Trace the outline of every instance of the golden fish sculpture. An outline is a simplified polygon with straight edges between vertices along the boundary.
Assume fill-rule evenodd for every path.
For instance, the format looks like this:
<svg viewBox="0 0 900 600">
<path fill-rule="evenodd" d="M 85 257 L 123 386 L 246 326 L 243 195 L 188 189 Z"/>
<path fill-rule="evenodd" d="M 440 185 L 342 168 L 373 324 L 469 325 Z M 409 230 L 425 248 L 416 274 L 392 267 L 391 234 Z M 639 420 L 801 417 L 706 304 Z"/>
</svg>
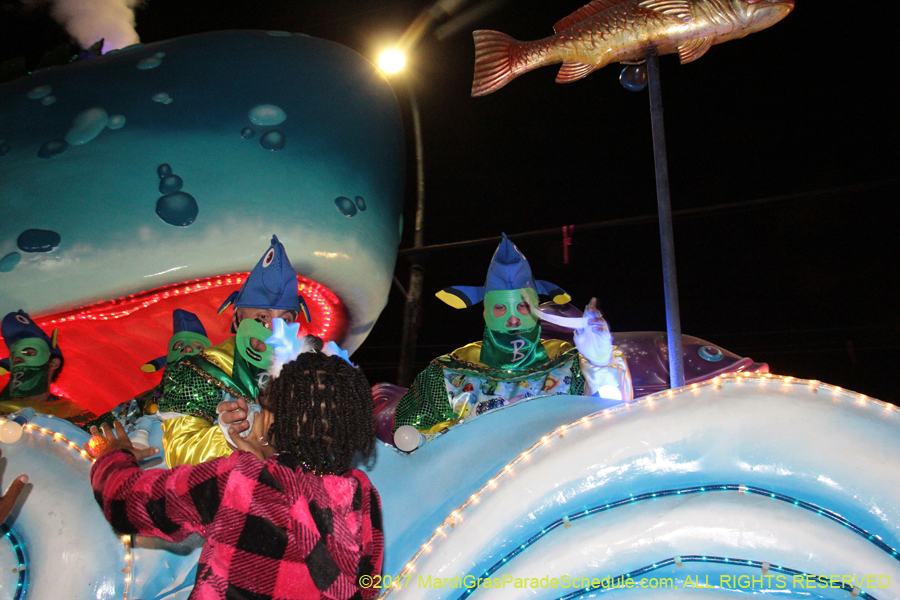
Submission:
<svg viewBox="0 0 900 600">
<path fill-rule="evenodd" d="M 482 96 L 497 90 L 519 75 L 545 65 L 563 62 L 556 79 L 557 83 L 573 82 L 610 63 L 642 60 L 653 47 L 659 55 L 678 53 L 682 64 L 697 60 L 713 45 L 742 37 L 771 26 L 789 14 L 794 6 L 793 0 L 595 0 L 553 25 L 556 35 L 530 42 L 520 42 L 503 33 L 489 30 L 474 31 L 476 57 L 472 96 Z"/>
</svg>

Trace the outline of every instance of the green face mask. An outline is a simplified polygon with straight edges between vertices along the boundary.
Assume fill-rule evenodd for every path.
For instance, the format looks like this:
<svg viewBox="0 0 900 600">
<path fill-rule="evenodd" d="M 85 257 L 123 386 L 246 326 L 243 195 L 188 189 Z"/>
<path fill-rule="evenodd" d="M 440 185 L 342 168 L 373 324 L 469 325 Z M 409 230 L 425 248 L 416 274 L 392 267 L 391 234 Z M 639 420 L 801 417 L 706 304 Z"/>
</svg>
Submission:
<svg viewBox="0 0 900 600">
<path fill-rule="evenodd" d="M 274 355 L 274 346 L 266 344 L 266 349 L 263 353 L 258 352 L 251 347 L 250 343 L 253 338 L 263 342 L 271 336 L 272 332 L 263 325 L 252 319 L 247 318 L 242 320 L 237 330 L 236 339 L 236 355 L 241 357 L 249 364 L 263 370 L 267 370 L 270 366 Z"/>
<path fill-rule="evenodd" d="M 184 356 L 196 354 L 200 351 L 193 344 L 198 343 L 202 345 L 202 349 L 211 345 L 210 340 L 206 336 L 189 331 L 183 331 L 173 335 L 169 341 L 167 356 L 167 364 L 172 364 Z"/>
<path fill-rule="evenodd" d="M 498 290 L 487 292 L 484 297 L 484 317 L 487 327 L 493 331 L 506 333 L 514 330 L 525 331 L 533 329 L 538 323 L 538 319 L 531 312 L 529 308 L 520 305 L 527 302 L 536 307 L 538 303 L 538 298 L 535 290 L 527 288 L 512 290 Z M 517 318 L 519 322 L 513 326 L 506 326 L 512 316 Z"/>
<path fill-rule="evenodd" d="M 38 338 L 26 338 L 18 341 L 13 344 L 10 349 L 10 362 L 13 369 L 16 369 L 15 359 L 20 358 L 25 361 L 20 366 L 36 367 L 46 365 L 50 358 L 50 349 L 48 345 L 45 341 Z"/>
<path fill-rule="evenodd" d="M 48 390 L 49 382 L 47 363 L 50 359 L 50 348 L 46 342 L 38 338 L 27 338 L 15 342 L 10 349 L 10 378 L 7 390 L 9 398 L 21 398 L 44 393 Z M 20 359 L 25 362 L 16 361 Z"/>
</svg>

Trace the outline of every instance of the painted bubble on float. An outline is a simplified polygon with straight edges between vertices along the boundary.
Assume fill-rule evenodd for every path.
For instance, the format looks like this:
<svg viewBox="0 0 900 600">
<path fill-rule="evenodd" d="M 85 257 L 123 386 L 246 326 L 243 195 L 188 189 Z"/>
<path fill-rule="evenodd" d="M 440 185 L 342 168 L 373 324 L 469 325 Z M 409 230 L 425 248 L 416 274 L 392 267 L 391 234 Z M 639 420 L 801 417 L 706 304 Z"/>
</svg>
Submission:
<svg viewBox="0 0 900 600">
<path fill-rule="evenodd" d="M 250 110 L 249 115 L 250 121 L 256 125 L 264 126 L 277 125 L 283 122 L 287 119 L 287 115 L 280 107 L 273 105 L 259 105 Z"/>
<path fill-rule="evenodd" d="M 50 158 L 61 154 L 68 149 L 69 144 L 63 139 L 54 139 L 46 142 L 41 146 L 38 152 L 38 156 L 41 158 Z"/>
<path fill-rule="evenodd" d="M 41 85 L 32 89 L 27 93 L 26 97 L 30 99 L 40 99 L 45 97 L 51 93 L 52 87 L 48 85 Z"/>
<path fill-rule="evenodd" d="M 36 229 L 28 229 L 20 234 L 17 239 L 17 245 L 20 250 L 31 253 L 42 252 L 49 252 L 57 248 L 61 242 L 61 236 L 58 232 Z"/>
<path fill-rule="evenodd" d="M 260 139 L 260 145 L 267 150 L 278 151 L 283 150 L 287 142 L 285 134 L 278 130 L 271 130 L 262 135 Z"/>
<path fill-rule="evenodd" d="M 165 222 L 170 225 L 181 227 L 185 227 L 192 224 L 195 220 L 199 212 L 199 208 L 197 203 L 193 196 L 185 192 L 176 192 L 167 194 L 158 200 L 156 210 L 157 215 Z"/>
<path fill-rule="evenodd" d="M 339 197 L 334 200 L 335 205 L 342 214 L 348 217 L 352 217 L 357 214 L 358 208 L 354 202 L 348 198 L 344 197 Z"/>
<path fill-rule="evenodd" d="M 163 195 L 157 200 L 156 213 L 167 224 L 178 227 L 186 227 L 194 223 L 199 213 L 199 206 L 196 199 L 190 194 L 182 190 L 183 179 L 174 173 L 171 166 L 167 164 L 162 164 L 156 169 L 160 179 L 158 189 Z"/>
<path fill-rule="evenodd" d="M 83 145 L 95 139 L 107 126 L 109 122 L 109 117 L 107 113 L 103 108 L 97 107 L 93 107 L 82 112 L 76 115 L 68 132 L 65 137 L 66 142 L 71 145 Z"/>
<path fill-rule="evenodd" d="M 126 118 L 122 115 L 114 115 L 109 118 L 107 126 L 110 129 L 115 130 L 120 129 L 124 126 L 126 122 Z"/>
<path fill-rule="evenodd" d="M 12 252 L 0 259 L 0 272 L 10 272 L 18 265 L 21 260 L 21 254 L 17 252 Z"/>
<path fill-rule="evenodd" d="M 183 186 L 183 180 L 175 174 L 164 177 L 160 180 L 159 191 L 164 194 L 172 193 L 180 191 Z"/>
</svg>

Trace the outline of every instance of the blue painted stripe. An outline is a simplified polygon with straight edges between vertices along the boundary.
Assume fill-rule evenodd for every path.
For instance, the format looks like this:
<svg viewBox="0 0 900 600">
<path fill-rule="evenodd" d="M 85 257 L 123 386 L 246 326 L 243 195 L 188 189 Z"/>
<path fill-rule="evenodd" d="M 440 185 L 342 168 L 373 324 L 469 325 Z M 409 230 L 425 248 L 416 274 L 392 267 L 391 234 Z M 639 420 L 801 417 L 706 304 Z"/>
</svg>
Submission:
<svg viewBox="0 0 900 600">
<path fill-rule="evenodd" d="M 28 569 L 26 552 L 23 545 L 8 526 L 4 524 L 0 524 L 0 535 L 6 536 L 10 541 L 14 549 L 18 563 L 18 578 L 15 595 L 13 596 L 13 600 L 23 600 L 27 589 L 27 579 Z"/>
<path fill-rule="evenodd" d="M 825 517 L 849 529 L 864 538 L 896 560 L 900 561 L 897 550 L 885 543 L 877 536 L 856 525 L 838 514 L 817 505 L 766 489 L 740 484 L 713 484 L 685 488 L 655 491 L 629 497 L 605 504 L 592 507 L 566 516 L 553 522 L 530 537 L 522 544 L 495 563 L 482 574 L 480 578 L 488 578 L 511 559 L 559 526 L 564 524 L 564 520 L 570 523 L 576 520 L 628 504 L 665 496 L 694 494 L 709 492 L 736 491 L 754 494 L 792 504 Z M 466 590 L 458 599 L 464 600 L 478 588 L 474 587 Z M 784 573 L 800 574 L 801 572 L 789 569 Z M 727 563 L 731 560 L 741 560 L 741 559 L 723 559 L 719 562 Z M 576 596 L 564 596 L 561 600 Z M 657 563 L 657 569 L 663 563 Z M 701 557 L 705 559 L 718 557 Z M 747 564 L 753 561 L 742 561 Z M 583 590 L 577 594 L 584 594 Z"/>
</svg>

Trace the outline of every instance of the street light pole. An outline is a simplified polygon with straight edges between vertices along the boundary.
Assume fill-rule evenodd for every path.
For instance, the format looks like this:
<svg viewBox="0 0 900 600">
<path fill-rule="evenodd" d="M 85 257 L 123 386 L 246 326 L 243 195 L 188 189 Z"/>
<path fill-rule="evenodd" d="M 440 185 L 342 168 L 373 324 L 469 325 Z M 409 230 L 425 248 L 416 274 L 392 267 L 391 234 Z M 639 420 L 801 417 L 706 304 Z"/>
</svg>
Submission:
<svg viewBox="0 0 900 600">
<path fill-rule="evenodd" d="M 410 279 L 405 302 L 400 357 L 398 369 L 398 382 L 400 386 L 408 387 L 412 383 L 418 333 L 421 315 L 421 300 L 424 277 L 424 270 L 421 264 L 422 255 L 415 251 L 423 246 L 425 188 L 424 175 L 423 147 L 420 114 L 417 100 L 412 82 L 407 78 L 407 91 L 412 115 L 415 144 L 416 170 L 416 206 L 413 249 L 411 256 Z"/>
</svg>

